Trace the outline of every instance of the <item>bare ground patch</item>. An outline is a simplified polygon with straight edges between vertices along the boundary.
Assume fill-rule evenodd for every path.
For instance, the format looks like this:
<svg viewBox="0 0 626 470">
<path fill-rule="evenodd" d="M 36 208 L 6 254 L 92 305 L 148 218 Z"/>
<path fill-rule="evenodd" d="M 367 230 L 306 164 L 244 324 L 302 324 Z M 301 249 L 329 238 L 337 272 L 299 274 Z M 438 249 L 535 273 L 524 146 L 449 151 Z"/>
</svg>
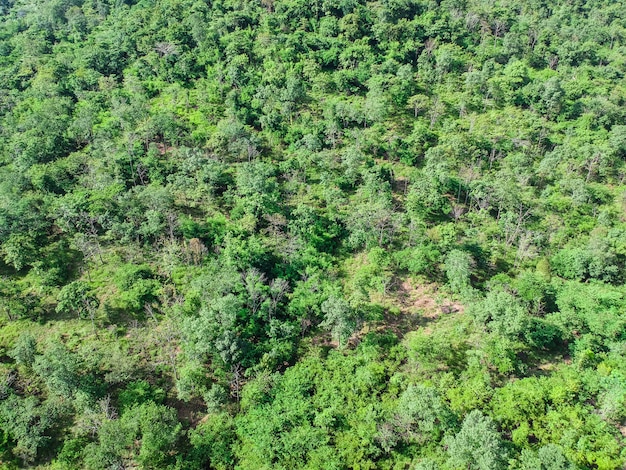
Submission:
<svg viewBox="0 0 626 470">
<path fill-rule="evenodd" d="M 370 331 L 391 331 L 401 339 L 407 333 L 421 328 L 430 329 L 430 324 L 443 315 L 458 314 L 464 314 L 464 306 L 458 302 L 451 300 L 439 292 L 438 286 L 433 283 L 420 283 L 408 279 L 399 283 L 397 290 L 387 296 L 382 303 L 386 306 L 383 318 L 379 321 L 368 324 L 355 336 L 359 337 Z"/>
<path fill-rule="evenodd" d="M 414 314 L 419 314 L 426 318 L 435 319 L 444 314 L 457 313 L 464 313 L 464 305 L 446 298 L 439 294 L 438 286 L 433 283 L 415 283 L 408 279 L 401 283 L 396 295 L 402 313 L 409 315 Z"/>
</svg>

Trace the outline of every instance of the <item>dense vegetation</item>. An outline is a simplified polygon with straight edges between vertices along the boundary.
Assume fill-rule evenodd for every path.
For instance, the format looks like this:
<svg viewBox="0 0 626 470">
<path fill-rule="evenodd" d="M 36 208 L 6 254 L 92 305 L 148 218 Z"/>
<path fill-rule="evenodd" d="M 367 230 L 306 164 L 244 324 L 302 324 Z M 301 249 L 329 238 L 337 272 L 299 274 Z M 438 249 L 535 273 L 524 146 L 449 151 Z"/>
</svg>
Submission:
<svg viewBox="0 0 626 470">
<path fill-rule="evenodd" d="M 521 470 L 620 469 L 626 462 L 626 5 L 620 1 L 344 0 L 0 0 L 0 465 L 8 469 L 31 466 L 54 469 L 517 469 Z"/>
</svg>

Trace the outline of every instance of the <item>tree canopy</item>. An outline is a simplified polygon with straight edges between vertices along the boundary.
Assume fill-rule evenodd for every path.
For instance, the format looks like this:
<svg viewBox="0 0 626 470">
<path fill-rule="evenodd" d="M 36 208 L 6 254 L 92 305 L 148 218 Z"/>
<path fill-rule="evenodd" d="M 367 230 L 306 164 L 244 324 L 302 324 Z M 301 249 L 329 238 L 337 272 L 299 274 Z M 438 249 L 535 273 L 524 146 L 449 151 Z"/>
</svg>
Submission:
<svg viewBox="0 0 626 470">
<path fill-rule="evenodd" d="M 487 2 L 479 0 L 214 0 L 0 0 L 0 467 L 53 469 L 403 469 L 618 470 L 626 465 L 626 7 L 621 0 Z"/>
</svg>

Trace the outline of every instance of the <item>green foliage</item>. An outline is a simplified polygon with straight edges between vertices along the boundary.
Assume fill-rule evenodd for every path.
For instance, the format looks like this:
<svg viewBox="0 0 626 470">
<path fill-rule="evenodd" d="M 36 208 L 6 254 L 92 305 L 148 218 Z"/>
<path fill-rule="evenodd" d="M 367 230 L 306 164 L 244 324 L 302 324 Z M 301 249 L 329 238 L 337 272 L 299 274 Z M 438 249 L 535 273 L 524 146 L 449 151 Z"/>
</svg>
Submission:
<svg viewBox="0 0 626 470">
<path fill-rule="evenodd" d="M 82 369 L 80 360 L 76 355 L 71 353 L 61 342 L 54 342 L 42 354 L 37 356 L 33 364 L 33 369 L 36 374 L 39 375 L 46 385 L 50 394 L 54 395 L 58 395 L 65 398 L 70 398 L 74 396 L 81 386 L 81 373 Z"/>
<path fill-rule="evenodd" d="M 559 447 L 555 445 L 548 445 L 540 448 L 535 452 L 528 450 L 524 450 L 520 457 L 520 469 L 529 470 L 567 470 L 575 467 L 566 459 Z"/>
<path fill-rule="evenodd" d="M 459 432 L 449 440 L 448 447 L 449 458 L 448 463 L 452 468 L 474 468 L 484 470 L 504 468 L 506 454 L 499 435 L 492 420 L 476 410 L 469 413 L 463 421 Z"/>
<path fill-rule="evenodd" d="M 130 408 L 120 419 L 110 419 L 103 422 L 98 432 L 98 441 L 88 445 L 84 451 L 86 468 L 105 468 L 114 465 L 120 465 L 129 458 L 135 458 L 142 468 L 151 469 L 164 468 L 173 463 L 175 445 L 179 438 L 182 426 L 177 422 L 175 410 L 149 401 L 141 405 Z"/>
<path fill-rule="evenodd" d="M 483 301 L 476 303 L 472 310 L 476 321 L 486 326 L 487 330 L 503 337 L 507 337 L 512 339 L 518 338 L 528 330 L 529 326 L 529 318 L 525 308 L 521 304 L 514 296 L 505 291 L 494 290 L 489 292 Z"/>
<path fill-rule="evenodd" d="M 466 292 L 471 286 L 470 284 L 471 270 L 473 262 L 471 255 L 460 250 L 455 249 L 449 252 L 445 260 L 445 271 L 449 285 L 453 292 L 458 293 Z"/>
<path fill-rule="evenodd" d="M 130 1 L 0 0 L 0 315 L 0 465 L 45 468 L 408 468 L 615 469 L 624 467 L 625 323 L 626 238 L 624 177 L 626 160 L 625 10 L 621 1 L 428 2 L 419 0 L 315 2 L 284 0 L 195 2 L 190 0 Z"/>
<path fill-rule="evenodd" d="M 182 426 L 177 419 L 175 410 L 153 403 L 146 403 L 130 410 L 121 418 L 129 421 L 141 438 L 141 446 L 136 460 L 145 468 L 163 468 L 174 460 L 171 452 L 180 436 Z"/>
<path fill-rule="evenodd" d="M 231 445 L 236 436 L 234 422 L 230 415 L 223 413 L 209 415 L 206 421 L 190 432 L 189 440 L 194 449 L 189 457 L 191 468 L 200 468 L 208 466 L 217 470 L 226 470 L 234 467 L 235 457 Z"/>
<path fill-rule="evenodd" d="M 441 398 L 435 389 L 421 385 L 411 385 L 401 394 L 396 404 L 396 409 L 392 418 L 380 427 L 380 442 L 387 453 L 400 442 L 415 443 L 422 445 L 426 444 L 430 441 L 439 441 L 445 432 L 453 428 L 455 424 L 455 417 Z"/>
<path fill-rule="evenodd" d="M 85 468 L 91 469 L 104 468 L 123 465 L 123 457 L 127 455 L 127 448 L 133 444 L 134 433 L 131 427 L 126 423 L 119 420 L 109 420 L 102 423 L 98 431 L 98 442 L 87 445 L 84 449 L 84 462 Z"/>
<path fill-rule="evenodd" d="M 39 452 L 45 448 L 50 442 L 50 431 L 55 425 L 60 417 L 58 406 L 53 403 L 40 403 L 36 397 L 32 396 L 24 398 L 11 394 L 3 400 L 0 406 L 0 422 L 4 431 L 8 434 L 15 445 L 12 450 L 17 457 L 27 464 L 33 463 Z"/>
<path fill-rule="evenodd" d="M 257 391 L 253 400 L 247 399 L 245 412 L 237 420 L 237 432 L 242 444 L 236 449 L 240 465 L 261 468 L 329 468 L 363 466 L 371 467 L 382 450 L 378 447 L 376 422 L 381 410 L 381 400 L 388 385 L 387 381 L 393 371 L 381 361 L 375 349 L 370 346 L 366 346 L 346 356 L 339 352 L 331 352 L 325 361 L 316 356 L 308 358 L 273 379 L 271 389 Z"/>
<path fill-rule="evenodd" d="M 160 286 L 159 282 L 153 278 L 153 273 L 149 266 L 145 265 L 127 265 L 120 268 L 115 279 L 117 287 L 120 291 L 119 300 L 121 307 L 134 314 L 139 316 L 143 315 L 145 306 L 150 304 L 156 300 L 158 290 Z"/>
<path fill-rule="evenodd" d="M 121 415 L 128 409 L 129 409 L 136 405 L 140 405 L 146 402 L 154 402 L 158 404 L 164 401 L 165 397 L 165 392 L 161 389 L 155 388 L 146 381 L 144 380 L 139 380 L 128 384 L 124 390 L 119 393 L 118 402 Z"/>
<path fill-rule="evenodd" d="M 57 297 L 57 301 L 56 312 L 61 313 L 73 314 L 81 318 L 93 317 L 95 311 L 99 305 L 99 300 L 93 293 L 88 284 L 82 281 L 74 281 L 61 289 Z"/>
<path fill-rule="evenodd" d="M 22 334 L 17 340 L 10 354 L 15 360 L 18 365 L 22 365 L 30 368 L 34 364 L 37 353 L 37 343 L 35 338 L 28 332 Z"/>
<path fill-rule="evenodd" d="M 15 233 L 9 236 L 2 244 L 2 250 L 4 258 L 4 262 L 14 267 L 18 272 L 28 265 L 32 265 L 37 259 L 37 252 L 36 243 L 31 236 L 25 234 Z"/>
<path fill-rule="evenodd" d="M 88 443 L 87 439 L 83 438 L 77 438 L 73 439 L 68 439 L 64 441 L 63 446 L 57 457 L 57 461 L 62 465 L 70 468 L 78 466 L 82 461 L 84 449 Z"/>
<path fill-rule="evenodd" d="M 344 346 L 349 338 L 356 330 L 358 323 L 358 315 L 348 302 L 339 297 L 331 296 L 321 304 L 321 310 L 324 316 L 324 320 L 320 324 L 321 327 L 329 330 L 334 339 L 340 346 Z"/>
<path fill-rule="evenodd" d="M 621 289 L 599 283 L 583 284 L 568 282 L 558 291 L 556 300 L 559 310 L 549 316 L 567 335 L 588 333 L 607 338 L 622 338 L 624 317 L 620 312 L 624 301 Z"/>
<path fill-rule="evenodd" d="M 441 258 L 441 252 L 432 244 L 423 244 L 410 249 L 408 249 L 397 252 L 397 256 L 400 266 L 407 269 L 412 275 L 432 275 L 437 273 L 437 268 Z"/>
</svg>

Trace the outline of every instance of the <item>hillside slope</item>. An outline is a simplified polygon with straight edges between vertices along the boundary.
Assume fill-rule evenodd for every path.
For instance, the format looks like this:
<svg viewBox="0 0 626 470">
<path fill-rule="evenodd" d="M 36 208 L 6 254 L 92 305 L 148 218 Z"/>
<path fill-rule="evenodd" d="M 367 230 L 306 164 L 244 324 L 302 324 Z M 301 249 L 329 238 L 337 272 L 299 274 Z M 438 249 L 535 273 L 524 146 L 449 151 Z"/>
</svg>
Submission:
<svg viewBox="0 0 626 470">
<path fill-rule="evenodd" d="M 626 6 L 621 1 L 333 0 L 215 0 L 0 0 L 0 463 L 4 468 L 97 469 L 139 468 L 152 469 L 621 469 L 626 462 Z"/>
</svg>

